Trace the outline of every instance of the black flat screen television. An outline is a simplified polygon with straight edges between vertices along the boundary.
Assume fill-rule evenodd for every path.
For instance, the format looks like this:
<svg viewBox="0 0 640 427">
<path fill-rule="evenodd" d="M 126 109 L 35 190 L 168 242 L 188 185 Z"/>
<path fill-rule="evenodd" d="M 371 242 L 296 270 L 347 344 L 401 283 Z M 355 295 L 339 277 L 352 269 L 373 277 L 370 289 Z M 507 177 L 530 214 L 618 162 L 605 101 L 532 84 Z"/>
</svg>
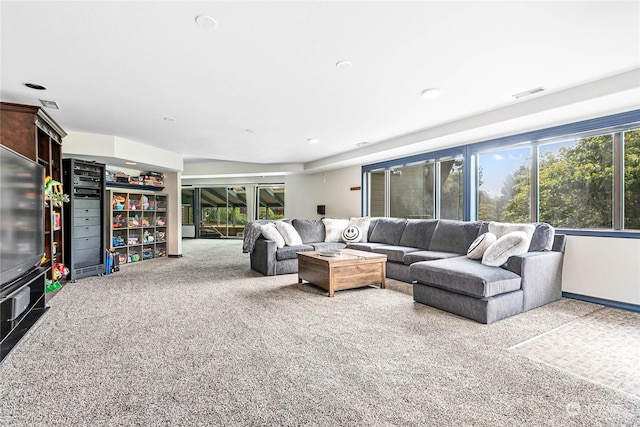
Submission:
<svg viewBox="0 0 640 427">
<path fill-rule="evenodd" d="M 18 279 L 27 274 L 40 264 L 44 249 L 44 167 L 10 150 L 4 146 L 0 146 L 0 291 L 5 289 Z"/>
</svg>

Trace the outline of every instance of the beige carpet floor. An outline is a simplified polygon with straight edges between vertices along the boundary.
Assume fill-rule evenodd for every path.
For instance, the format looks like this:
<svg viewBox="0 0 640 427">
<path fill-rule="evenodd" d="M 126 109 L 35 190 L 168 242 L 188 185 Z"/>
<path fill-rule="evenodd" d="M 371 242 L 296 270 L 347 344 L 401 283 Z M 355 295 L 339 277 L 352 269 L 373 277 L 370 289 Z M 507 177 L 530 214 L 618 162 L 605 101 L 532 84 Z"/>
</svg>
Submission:
<svg viewBox="0 0 640 427">
<path fill-rule="evenodd" d="M 577 319 L 567 324 L 511 348 L 511 350 L 529 358 L 583 378 L 640 398 L 640 314 L 609 308 L 602 308 Z"/>
<path fill-rule="evenodd" d="M 184 240 L 183 258 L 152 260 L 125 266 L 115 275 L 82 279 L 63 288 L 49 303 L 51 308 L 0 365 L 0 426 L 525 426 L 640 426 L 640 399 L 526 356 L 513 346 L 601 312 L 601 306 L 566 299 L 486 326 L 413 302 L 409 285 L 390 280 L 387 289 L 365 288 L 338 292 L 333 299 L 309 284 L 298 284 L 296 275 L 265 277 L 250 270 L 248 254 L 242 254 L 240 240 Z"/>
</svg>

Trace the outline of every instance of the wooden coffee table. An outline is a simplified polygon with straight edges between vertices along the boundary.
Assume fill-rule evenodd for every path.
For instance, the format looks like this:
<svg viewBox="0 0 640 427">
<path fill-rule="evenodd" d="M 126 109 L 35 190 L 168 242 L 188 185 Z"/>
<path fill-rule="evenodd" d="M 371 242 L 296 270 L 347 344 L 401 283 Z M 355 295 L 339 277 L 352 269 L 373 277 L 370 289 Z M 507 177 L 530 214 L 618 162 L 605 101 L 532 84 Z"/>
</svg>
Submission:
<svg viewBox="0 0 640 427">
<path fill-rule="evenodd" d="M 386 263 L 387 255 L 349 249 L 341 249 L 342 254 L 337 256 L 323 256 L 316 252 L 298 252 L 298 284 L 305 280 L 328 291 L 328 297 L 334 297 L 334 291 L 367 286 L 373 284 L 380 284 L 380 288 L 385 288 Z"/>
</svg>

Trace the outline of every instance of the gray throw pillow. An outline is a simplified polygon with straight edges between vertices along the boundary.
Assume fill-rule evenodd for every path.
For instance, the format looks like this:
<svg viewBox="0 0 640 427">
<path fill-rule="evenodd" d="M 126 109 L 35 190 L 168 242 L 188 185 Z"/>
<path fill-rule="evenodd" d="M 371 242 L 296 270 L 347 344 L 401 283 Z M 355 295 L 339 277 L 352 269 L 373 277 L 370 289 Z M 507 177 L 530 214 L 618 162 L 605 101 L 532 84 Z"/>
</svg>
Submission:
<svg viewBox="0 0 640 427">
<path fill-rule="evenodd" d="M 303 244 L 312 243 L 324 242 L 325 238 L 325 226 L 321 220 L 299 219 L 293 219 L 292 224 L 297 231 L 300 236 L 302 240 Z"/>
</svg>

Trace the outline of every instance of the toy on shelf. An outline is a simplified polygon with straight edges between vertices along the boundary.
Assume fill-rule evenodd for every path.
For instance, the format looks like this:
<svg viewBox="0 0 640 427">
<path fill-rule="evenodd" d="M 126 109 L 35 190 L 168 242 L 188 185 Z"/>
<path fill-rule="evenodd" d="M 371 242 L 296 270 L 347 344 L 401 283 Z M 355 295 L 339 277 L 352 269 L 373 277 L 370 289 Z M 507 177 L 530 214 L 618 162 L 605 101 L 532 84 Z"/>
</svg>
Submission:
<svg viewBox="0 0 640 427">
<path fill-rule="evenodd" d="M 124 218 L 122 218 L 122 214 L 117 214 L 113 216 L 112 224 L 113 228 L 119 228 L 123 227 L 125 222 Z"/>
<path fill-rule="evenodd" d="M 129 246 L 138 245 L 139 240 L 138 237 L 129 237 L 128 240 L 128 244 Z"/>
<path fill-rule="evenodd" d="M 142 209 L 144 210 L 148 210 L 150 205 L 149 204 L 149 200 L 147 196 L 145 195 L 143 195 L 142 198 Z"/>
<path fill-rule="evenodd" d="M 56 281 L 60 279 L 66 279 L 69 273 L 69 269 L 62 263 L 54 263 L 52 268 L 52 272 L 53 280 Z"/>
<path fill-rule="evenodd" d="M 132 197 L 130 195 L 129 204 L 129 210 L 140 210 L 141 208 L 140 200 L 130 198 Z"/>
<path fill-rule="evenodd" d="M 60 230 L 61 228 L 61 216 L 60 212 L 54 212 L 56 211 L 52 212 L 52 227 L 54 231 Z"/>
<path fill-rule="evenodd" d="M 152 259 L 153 257 L 153 253 L 152 248 L 144 248 L 143 251 L 143 259 L 147 260 L 148 259 Z"/>
<path fill-rule="evenodd" d="M 156 220 L 156 226 L 165 226 L 165 221 L 162 217 L 158 217 Z"/>
<path fill-rule="evenodd" d="M 156 231 L 156 240 L 159 241 L 164 241 L 165 239 L 165 232 L 160 231 Z"/>
<path fill-rule="evenodd" d="M 156 258 L 161 257 L 165 257 L 166 255 L 166 249 L 162 246 L 157 246 L 156 249 L 156 254 L 155 256 Z"/>
<path fill-rule="evenodd" d="M 115 247 L 125 246 L 125 241 L 123 236 L 114 236 L 112 239 L 112 245 Z"/>
<path fill-rule="evenodd" d="M 124 210 L 124 205 L 126 201 L 126 198 L 121 194 L 114 194 L 113 199 L 113 209 L 118 210 Z"/>
<path fill-rule="evenodd" d="M 51 205 L 54 207 L 62 207 L 62 203 L 65 202 L 66 203 L 70 201 L 69 195 L 63 194 L 62 185 L 59 181 L 53 180 L 51 176 L 46 176 L 44 183 L 44 193 L 45 205 L 47 201 L 51 201 Z"/>
<path fill-rule="evenodd" d="M 137 214 L 132 217 L 129 217 L 129 227 L 140 227 L 141 225 L 141 221 L 138 215 Z"/>
<path fill-rule="evenodd" d="M 119 254 L 118 256 L 119 264 L 126 264 L 128 261 L 128 257 L 124 254 Z"/>
<path fill-rule="evenodd" d="M 150 225 L 149 220 L 145 218 L 143 219 L 142 220 L 142 226 L 145 227 L 149 227 Z"/>
<path fill-rule="evenodd" d="M 137 253 L 131 253 L 129 256 L 129 262 L 135 262 L 140 261 L 140 255 Z"/>
<path fill-rule="evenodd" d="M 154 241 L 154 237 L 150 234 L 148 230 L 145 230 L 143 235 L 144 237 L 143 239 L 144 243 L 151 243 Z"/>
</svg>

